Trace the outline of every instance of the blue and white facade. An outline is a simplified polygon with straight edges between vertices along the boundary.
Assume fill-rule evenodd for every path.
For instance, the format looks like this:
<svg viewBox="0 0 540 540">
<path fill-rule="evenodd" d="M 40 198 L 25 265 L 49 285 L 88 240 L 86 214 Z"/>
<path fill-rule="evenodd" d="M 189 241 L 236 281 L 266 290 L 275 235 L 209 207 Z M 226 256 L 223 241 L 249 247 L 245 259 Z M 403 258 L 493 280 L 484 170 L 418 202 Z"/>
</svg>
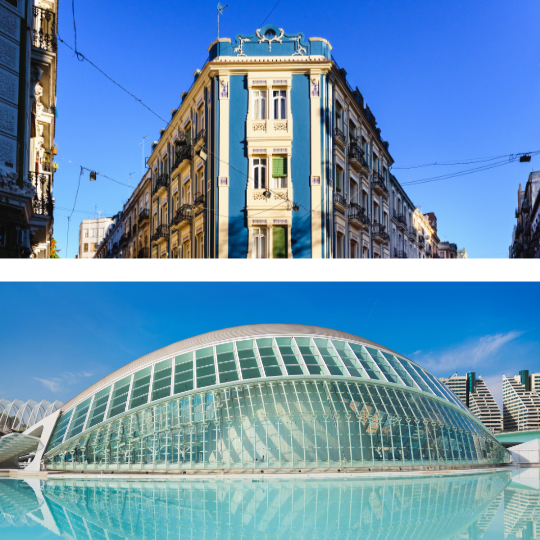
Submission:
<svg viewBox="0 0 540 540">
<path fill-rule="evenodd" d="M 172 111 L 172 118 L 147 160 L 152 178 L 150 249 L 153 258 L 388 258 L 404 250 L 403 244 L 392 246 L 400 234 L 391 235 L 393 217 L 412 214 L 414 207 L 407 197 L 408 208 L 392 208 L 397 181 L 389 172 L 393 161 L 373 114 L 364 104 L 363 95 L 348 84 L 345 70 L 339 68 L 332 56 L 332 45 L 324 38 L 306 38 L 302 33 L 290 34 L 274 25 L 266 25 L 252 34 L 238 34 L 234 43 L 225 37 L 210 44 L 208 62 L 194 73 L 195 80 L 189 92 L 183 94 L 181 105 Z M 414 243 L 410 218 L 405 224 L 407 237 Z"/>
</svg>

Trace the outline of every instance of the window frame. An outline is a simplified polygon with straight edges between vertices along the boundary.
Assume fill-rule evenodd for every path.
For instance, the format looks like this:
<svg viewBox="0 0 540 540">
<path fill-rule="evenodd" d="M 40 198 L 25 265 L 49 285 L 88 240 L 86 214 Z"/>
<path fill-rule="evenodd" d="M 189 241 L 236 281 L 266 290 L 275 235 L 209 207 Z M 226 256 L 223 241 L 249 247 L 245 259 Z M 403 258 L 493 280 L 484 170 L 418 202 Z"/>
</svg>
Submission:
<svg viewBox="0 0 540 540">
<path fill-rule="evenodd" d="M 252 91 L 252 119 L 261 121 L 267 119 L 268 115 L 268 89 L 263 89 L 253 88 Z"/>
<path fill-rule="evenodd" d="M 278 89 L 272 89 L 272 116 L 274 120 L 288 120 L 288 93 L 287 89 L 276 88 Z M 281 102 L 281 106 L 278 106 L 276 111 L 276 104 Z M 276 117 L 276 112 L 281 113 Z M 278 93 L 278 95 L 275 94 Z"/>
<path fill-rule="evenodd" d="M 267 189 L 268 179 L 267 169 L 268 165 L 268 157 L 252 157 L 252 175 L 253 189 Z M 261 171 L 264 169 L 264 181 L 260 187 L 257 183 L 261 183 L 259 180 L 260 173 L 256 176 L 256 170 Z"/>
<path fill-rule="evenodd" d="M 268 227 L 257 227 L 252 229 L 252 258 L 257 259 L 264 259 L 268 258 Z"/>
</svg>

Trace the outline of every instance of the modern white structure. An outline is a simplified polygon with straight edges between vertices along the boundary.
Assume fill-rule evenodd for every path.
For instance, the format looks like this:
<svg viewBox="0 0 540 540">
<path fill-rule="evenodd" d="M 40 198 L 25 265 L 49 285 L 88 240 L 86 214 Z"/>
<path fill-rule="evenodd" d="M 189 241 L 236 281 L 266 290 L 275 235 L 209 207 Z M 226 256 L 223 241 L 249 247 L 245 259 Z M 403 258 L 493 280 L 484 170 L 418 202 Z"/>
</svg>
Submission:
<svg viewBox="0 0 540 540">
<path fill-rule="evenodd" d="M 98 247 L 106 235 L 108 228 L 115 223 L 112 218 L 100 218 L 96 219 L 86 219 L 81 222 L 79 230 L 79 244 L 78 259 L 89 259 L 93 258 L 97 251 Z"/>
<path fill-rule="evenodd" d="M 21 432 L 29 428 L 51 414 L 62 406 L 62 402 L 58 401 L 51 403 L 45 399 L 39 403 L 34 400 L 28 400 L 26 403 L 19 399 L 12 401 L 5 399 L 0 399 L 0 435 L 4 433 L 10 433 L 16 431 Z"/>
</svg>

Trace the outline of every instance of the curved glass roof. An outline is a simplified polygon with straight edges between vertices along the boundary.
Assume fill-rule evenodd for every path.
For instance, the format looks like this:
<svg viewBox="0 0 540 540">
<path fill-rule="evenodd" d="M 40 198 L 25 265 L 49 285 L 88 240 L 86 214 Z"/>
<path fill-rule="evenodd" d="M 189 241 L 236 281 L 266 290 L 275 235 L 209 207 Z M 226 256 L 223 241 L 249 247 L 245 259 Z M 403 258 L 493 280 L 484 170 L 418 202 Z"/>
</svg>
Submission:
<svg viewBox="0 0 540 540">
<path fill-rule="evenodd" d="M 179 342 L 129 364 L 100 381 L 66 404 L 64 413 L 57 425 L 47 450 L 105 421 L 134 409 L 159 400 L 225 384 L 262 379 L 290 379 L 294 377 L 356 379 L 418 391 L 441 399 L 470 414 L 462 402 L 435 377 L 417 364 L 386 348 L 353 335 L 327 329 L 297 325 L 254 325 L 214 332 Z M 269 330 L 277 330 L 275 335 L 267 335 Z M 261 336 L 260 327 L 264 327 L 266 334 Z M 235 334 L 241 339 L 229 339 Z M 293 330 L 293 335 L 283 335 Z M 219 342 L 216 337 L 226 338 Z"/>
<path fill-rule="evenodd" d="M 39 403 L 31 399 L 25 402 L 19 399 L 11 401 L 4 398 L 0 400 L 0 433 L 9 433 L 13 431 L 23 431 L 27 429 L 51 414 L 62 406 L 62 403 L 58 400 L 52 403 L 44 399 Z"/>
</svg>

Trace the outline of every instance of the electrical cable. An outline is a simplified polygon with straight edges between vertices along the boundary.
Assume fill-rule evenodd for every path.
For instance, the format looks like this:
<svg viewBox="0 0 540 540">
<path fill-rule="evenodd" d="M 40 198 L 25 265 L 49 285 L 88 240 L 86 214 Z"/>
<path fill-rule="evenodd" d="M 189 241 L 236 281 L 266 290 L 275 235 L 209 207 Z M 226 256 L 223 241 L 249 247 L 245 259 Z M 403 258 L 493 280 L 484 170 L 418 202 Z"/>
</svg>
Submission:
<svg viewBox="0 0 540 540">
<path fill-rule="evenodd" d="M 465 165 L 486 162 L 492 161 L 504 158 L 514 159 L 516 156 L 527 155 L 531 153 L 527 152 L 526 153 L 510 154 L 502 155 L 494 157 L 488 158 L 471 158 L 467 160 L 462 160 L 447 162 L 437 162 L 426 164 L 403 167 L 392 167 L 392 169 L 399 170 L 407 170 L 435 166 L 444 166 Z"/>
<path fill-rule="evenodd" d="M 276 4 L 274 6 L 263 21 L 264 22 L 260 25 L 261 29 L 262 27 L 266 21 L 270 16 L 276 8 L 277 6 L 281 1 L 282 0 L 277 0 Z"/>
</svg>

